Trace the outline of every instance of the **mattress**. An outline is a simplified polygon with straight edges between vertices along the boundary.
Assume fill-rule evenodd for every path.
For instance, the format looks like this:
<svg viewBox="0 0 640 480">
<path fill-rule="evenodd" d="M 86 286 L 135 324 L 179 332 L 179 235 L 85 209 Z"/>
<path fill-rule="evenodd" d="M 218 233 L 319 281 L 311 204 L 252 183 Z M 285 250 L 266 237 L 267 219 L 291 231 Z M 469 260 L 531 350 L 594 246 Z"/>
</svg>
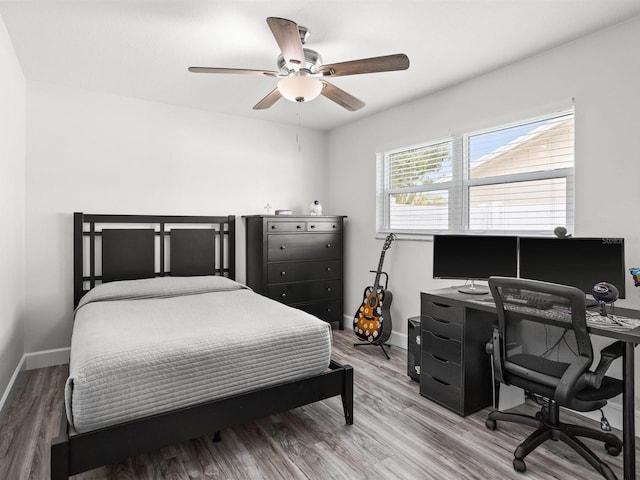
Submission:
<svg viewBox="0 0 640 480">
<path fill-rule="evenodd" d="M 64 388 L 67 417 L 73 430 L 80 433 L 139 418 L 319 374 L 329 366 L 331 351 L 330 325 L 311 315 L 257 294 L 247 287 L 222 276 L 176 278 L 170 277 L 114 282 L 99 285 L 84 296 L 75 312 L 68 380 Z"/>
</svg>

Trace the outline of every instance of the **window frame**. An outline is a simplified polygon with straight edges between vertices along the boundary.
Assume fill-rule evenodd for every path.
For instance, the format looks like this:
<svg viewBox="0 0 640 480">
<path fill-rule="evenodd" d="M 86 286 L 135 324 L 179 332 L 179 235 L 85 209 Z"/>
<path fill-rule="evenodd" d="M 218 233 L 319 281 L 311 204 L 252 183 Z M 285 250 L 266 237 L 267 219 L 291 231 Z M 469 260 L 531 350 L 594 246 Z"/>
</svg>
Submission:
<svg viewBox="0 0 640 480">
<path fill-rule="evenodd" d="M 378 235 L 385 235 L 392 231 L 404 238 L 422 238 L 436 234 L 479 234 L 498 235 L 502 234 L 536 236 L 551 236 L 554 232 L 546 230 L 524 230 L 514 229 L 502 230 L 492 229 L 488 230 L 470 229 L 470 215 L 471 211 L 470 198 L 471 187 L 487 185 L 506 185 L 516 183 L 564 178 L 566 187 L 565 196 L 566 228 L 571 232 L 575 224 L 575 110 L 572 108 L 565 110 L 457 135 L 453 134 L 441 138 L 377 152 L 376 197 L 377 216 L 376 227 Z M 514 173 L 478 178 L 470 178 L 469 144 L 471 137 L 552 119 L 570 116 L 573 121 L 573 166 L 528 172 Z M 450 181 L 410 187 L 389 188 L 390 170 L 388 164 L 392 155 L 416 149 L 423 148 L 446 143 L 450 143 L 452 168 Z M 437 191 L 435 190 L 448 190 L 448 229 L 393 229 L 389 227 L 391 219 L 391 205 L 390 198 L 392 194 Z"/>
</svg>

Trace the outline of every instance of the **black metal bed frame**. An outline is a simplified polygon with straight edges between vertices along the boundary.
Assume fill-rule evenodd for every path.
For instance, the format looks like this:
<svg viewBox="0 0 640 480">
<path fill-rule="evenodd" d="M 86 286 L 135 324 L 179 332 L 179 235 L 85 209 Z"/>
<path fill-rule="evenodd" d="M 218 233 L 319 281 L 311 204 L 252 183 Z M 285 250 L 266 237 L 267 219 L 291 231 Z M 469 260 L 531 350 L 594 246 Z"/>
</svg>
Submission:
<svg viewBox="0 0 640 480">
<path fill-rule="evenodd" d="M 353 424 L 353 370 L 351 366 L 331 361 L 328 370 L 318 375 L 307 378 L 171 411 L 83 433 L 71 433 L 64 409 L 58 436 L 51 441 L 51 480 L 59 480 L 104 465 L 117 462 L 143 452 L 206 435 L 216 435 L 223 429 L 336 396 L 341 396 L 346 425 Z M 167 224 L 209 224 L 217 226 L 216 232 L 220 237 L 216 274 L 235 278 L 235 217 L 130 215 L 92 215 L 74 213 L 74 306 L 87 291 L 84 287 L 87 282 L 92 289 L 101 278 L 96 272 L 96 249 L 95 240 L 102 232 L 96 229 L 96 224 L 150 224 L 159 225 L 159 230 L 154 233 L 160 236 L 160 271 L 154 273 L 159 276 L 170 274 L 165 268 L 165 236 L 171 234 L 164 229 Z M 85 259 L 84 236 L 89 236 L 89 275 L 84 274 Z M 223 239 L 227 235 L 226 250 Z"/>
</svg>

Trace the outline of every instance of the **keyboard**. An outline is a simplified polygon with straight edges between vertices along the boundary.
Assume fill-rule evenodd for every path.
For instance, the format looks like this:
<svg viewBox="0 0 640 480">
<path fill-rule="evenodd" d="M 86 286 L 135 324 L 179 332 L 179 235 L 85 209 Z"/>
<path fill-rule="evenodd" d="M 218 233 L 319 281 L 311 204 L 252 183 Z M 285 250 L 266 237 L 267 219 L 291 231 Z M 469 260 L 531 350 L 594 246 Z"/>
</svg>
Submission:
<svg viewBox="0 0 640 480">
<path fill-rule="evenodd" d="M 552 295 L 536 292 L 524 291 L 516 289 L 506 289 L 502 292 L 504 296 L 503 300 L 505 303 L 518 305 L 540 310 L 549 310 L 553 307 L 559 305 L 566 305 L 567 301 L 563 298 L 559 298 Z"/>
<path fill-rule="evenodd" d="M 605 317 L 598 312 L 587 311 L 587 322 L 588 326 L 604 327 L 615 330 L 629 330 L 640 326 L 640 319 L 635 319 L 619 315 L 607 314 Z"/>
<path fill-rule="evenodd" d="M 571 322 L 571 316 L 568 308 L 564 305 L 553 302 L 553 296 L 541 296 L 534 294 L 509 294 L 508 301 L 504 305 L 507 310 L 527 314 L 540 316 L 554 320 L 559 321 Z M 586 310 L 587 324 L 590 327 L 605 328 L 618 331 L 624 331 L 633 329 L 640 326 L 640 319 L 635 319 L 619 315 L 609 314 L 605 316 L 600 315 L 600 311 L 594 311 Z M 494 299 L 490 296 L 471 300 L 473 301 L 488 304 L 495 305 Z"/>
<path fill-rule="evenodd" d="M 473 301 L 495 305 L 495 302 L 493 298 L 494 297 L 488 296 L 486 297 L 471 299 Z M 600 305 L 594 299 L 586 297 L 586 306 L 587 308 L 591 308 Z"/>
</svg>

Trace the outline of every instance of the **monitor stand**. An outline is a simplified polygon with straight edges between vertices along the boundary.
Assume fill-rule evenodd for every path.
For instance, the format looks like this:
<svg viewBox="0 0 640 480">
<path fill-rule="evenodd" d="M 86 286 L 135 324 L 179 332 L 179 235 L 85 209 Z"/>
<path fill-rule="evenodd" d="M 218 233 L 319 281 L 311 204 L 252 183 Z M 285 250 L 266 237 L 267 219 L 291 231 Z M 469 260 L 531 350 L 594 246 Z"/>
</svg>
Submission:
<svg viewBox="0 0 640 480">
<path fill-rule="evenodd" d="M 466 294 L 477 295 L 484 295 L 489 293 L 489 288 L 485 286 L 476 286 L 474 280 L 471 280 L 471 284 L 463 286 L 458 288 L 458 292 Z"/>
</svg>

